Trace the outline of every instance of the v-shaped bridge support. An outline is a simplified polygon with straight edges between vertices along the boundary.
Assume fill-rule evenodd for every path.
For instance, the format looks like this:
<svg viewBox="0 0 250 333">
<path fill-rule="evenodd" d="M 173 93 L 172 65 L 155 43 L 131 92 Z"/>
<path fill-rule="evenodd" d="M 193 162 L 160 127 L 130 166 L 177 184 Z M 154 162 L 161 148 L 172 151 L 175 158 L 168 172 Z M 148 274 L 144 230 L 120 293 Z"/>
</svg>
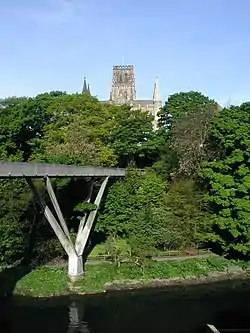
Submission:
<svg viewBox="0 0 250 333">
<path fill-rule="evenodd" d="M 51 226 L 55 233 L 62 246 L 66 252 L 68 256 L 68 275 L 72 277 L 77 277 L 83 275 L 83 263 L 82 256 L 87 244 L 88 239 L 100 204 L 103 195 L 107 184 L 109 177 L 105 177 L 102 183 L 96 198 L 94 202 L 97 208 L 89 213 L 88 216 L 86 215 L 82 218 L 80 222 L 75 244 L 72 242 L 68 228 L 65 221 L 56 197 L 51 184 L 49 177 L 45 177 L 46 187 L 56 213 L 57 220 L 38 191 L 30 178 L 26 178 L 27 181 L 35 197 L 42 209 L 45 217 Z M 93 180 L 91 183 L 89 195 L 87 201 L 90 202 L 93 189 Z"/>
</svg>

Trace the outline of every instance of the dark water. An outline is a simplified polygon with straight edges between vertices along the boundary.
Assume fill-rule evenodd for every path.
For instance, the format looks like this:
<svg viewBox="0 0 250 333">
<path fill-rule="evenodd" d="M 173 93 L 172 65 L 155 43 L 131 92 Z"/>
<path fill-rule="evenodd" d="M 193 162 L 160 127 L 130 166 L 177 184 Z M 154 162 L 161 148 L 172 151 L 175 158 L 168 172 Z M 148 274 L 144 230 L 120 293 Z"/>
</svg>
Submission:
<svg viewBox="0 0 250 333">
<path fill-rule="evenodd" d="M 226 283 L 215 283 L 208 285 L 184 287 L 170 287 L 164 290 L 148 290 L 133 292 L 114 292 L 103 295 L 89 296 L 73 296 L 53 298 L 42 300 L 25 297 L 15 297 L 2 304 L 0 322 L 0 332 L 51 333 L 70 333 L 83 332 L 102 333 L 106 332 L 113 333 L 131 333 L 135 332 L 154 333 L 169 332 L 173 333 L 182 332 L 192 333 L 205 332 L 206 323 L 212 324 L 219 328 L 250 328 L 250 282 L 230 281 Z"/>
</svg>

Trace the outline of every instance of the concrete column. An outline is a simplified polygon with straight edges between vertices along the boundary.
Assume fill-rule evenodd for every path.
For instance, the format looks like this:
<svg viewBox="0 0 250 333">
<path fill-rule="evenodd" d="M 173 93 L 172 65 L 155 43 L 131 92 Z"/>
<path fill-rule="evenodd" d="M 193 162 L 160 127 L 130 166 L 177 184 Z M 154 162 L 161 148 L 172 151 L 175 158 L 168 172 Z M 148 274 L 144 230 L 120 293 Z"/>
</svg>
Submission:
<svg viewBox="0 0 250 333">
<path fill-rule="evenodd" d="M 93 223 L 97 213 L 100 203 L 106 187 L 108 180 L 109 177 L 106 177 L 104 181 L 102 183 L 94 203 L 97 207 L 95 210 L 90 212 L 86 222 L 83 229 L 78 232 L 76 240 L 75 247 L 76 251 L 79 256 L 82 255 L 87 243 L 91 229 L 92 229 Z"/>
<path fill-rule="evenodd" d="M 82 256 L 79 256 L 75 254 L 70 254 L 68 257 L 68 276 L 72 278 L 82 276 L 84 272 L 83 267 L 83 263 Z"/>
<path fill-rule="evenodd" d="M 60 222 L 60 224 L 65 234 L 71 242 L 70 235 L 68 228 L 65 221 L 59 205 L 56 197 L 51 183 L 49 177 L 46 177 L 45 183 L 46 183 L 47 190 L 57 215 Z"/>
</svg>

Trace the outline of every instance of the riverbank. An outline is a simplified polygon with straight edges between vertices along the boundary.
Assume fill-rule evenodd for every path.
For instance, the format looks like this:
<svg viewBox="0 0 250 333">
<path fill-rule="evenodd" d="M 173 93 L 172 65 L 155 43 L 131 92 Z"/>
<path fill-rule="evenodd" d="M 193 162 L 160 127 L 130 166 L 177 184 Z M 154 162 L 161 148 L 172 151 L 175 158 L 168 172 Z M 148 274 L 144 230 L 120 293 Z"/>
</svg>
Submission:
<svg viewBox="0 0 250 333">
<path fill-rule="evenodd" d="M 85 275 L 73 284 L 68 282 L 66 268 L 44 267 L 39 267 L 32 270 L 18 281 L 13 290 L 13 294 L 20 295 L 39 297 L 46 297 L 73 294 L 87 294 L 104 292 L 109 290 L 132 289 L 147 287 L 161 287 L 176 284 L 205 283 L 223 279 L 224 280 L 237 277 L 247 279 L 248 277 L 248 270 L 239 266 L 235 266 L 229 261 L 225 259 L 217 257 L 199 259 L 191 259 L 179 261 L 155 262 L 150 262 L 146 267 L 140 267 L 130 264 L 121 264 L 119 268 L 113 264 L 87 265 Z"/>
</svg>

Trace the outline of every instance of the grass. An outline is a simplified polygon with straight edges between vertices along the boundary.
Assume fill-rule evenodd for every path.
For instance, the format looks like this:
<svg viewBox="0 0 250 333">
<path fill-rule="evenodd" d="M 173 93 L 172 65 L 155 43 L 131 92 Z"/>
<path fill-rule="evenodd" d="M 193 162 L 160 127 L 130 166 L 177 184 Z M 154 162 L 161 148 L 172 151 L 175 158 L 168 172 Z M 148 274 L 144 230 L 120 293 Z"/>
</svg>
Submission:
<svg viewBox="0 0 250 333">
<path fill-rule="evenodd" d="M 230 261 L 216 257 L 202 259 L 191 259 L 183 261 L 152 262 L 143 269 L 131 264 L 122 264 L 119 268 L 113 264 L 91 265 L 87 267 L 84 277 L 80 278 L 73 286 L 73 291 L 77 293 L 92 292 L 99 292 L 105 290 L 105 284 L 115 281 L 125 283 L 132 280 L 146 283 L 155 279 L 166 279 L 176 277 L 199 276 L 205 276 L 212 272 L 225 271 L 231 265 Z M 59 295 L 66 294 L 70 292 L 67 282 L 67 274 L 65 269 L 58 269 L 45 267 L 41 267 L 32 271 L 17 282 L 14 292 L 16 294 L 38 296 L 36 297 Z"/>
<path fill-rule="evenodd" d="M 39 267 L 39 268 L 33 270 L 18 281 L 14 290 L 15 294 L 27 295 L 36 296 L 47 296 L 60 295 L 68 293 L 67 276 L 65 269 Z"/>
</svg>

